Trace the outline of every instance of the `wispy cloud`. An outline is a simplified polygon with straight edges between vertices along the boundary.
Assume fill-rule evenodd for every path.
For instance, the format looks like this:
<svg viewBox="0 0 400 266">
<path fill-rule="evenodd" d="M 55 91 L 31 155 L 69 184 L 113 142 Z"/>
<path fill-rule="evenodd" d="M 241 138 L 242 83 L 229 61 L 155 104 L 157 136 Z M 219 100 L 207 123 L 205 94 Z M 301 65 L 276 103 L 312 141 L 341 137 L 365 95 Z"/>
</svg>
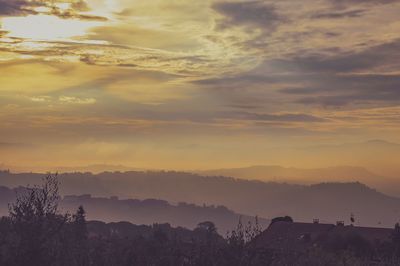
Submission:
<svg viewBox="0 0 400 266">
<path fill-rule="evenodd" d="M 61 96 L 60 95 L 59 100 L 61 103 L 80 104 L 92 104 L 96 103 L 96 99 L 92 98 L 81 98 L 70 96 Z"/>
<path fill-rule="evenodd" d="M 214 145 L 214 151 L 230 148 L 247 149 L 249 158 L 253 156 L 249 147 L 266 147 L 271 144 L 308 142 L 341 141 L 356 138 L 385 137 L 397 140 L 400 132 L 397 106 L 400 102 L 400 79 L 399 2 L 386 0 L 323 0 L 283 1 L 261 0 L 248 1 L 234 0 L 182 1 L 168 0 L 142 1 L 96 1 L 0 0 L 0 14 L 2 21 L 0 32 L 0 122 L 2 126 L 0 137 L 4 143 L 32 142 L 44 145 L 90 141 L 136 145 L 143 145 L 141 156 L 151 154 L 155 144 L 170 143 L 164 154 L 176 153 L 178 146 L 195 144 L 199 147 Z M 197 159 L 208 158 L 203 152 Z"/>
</svg>

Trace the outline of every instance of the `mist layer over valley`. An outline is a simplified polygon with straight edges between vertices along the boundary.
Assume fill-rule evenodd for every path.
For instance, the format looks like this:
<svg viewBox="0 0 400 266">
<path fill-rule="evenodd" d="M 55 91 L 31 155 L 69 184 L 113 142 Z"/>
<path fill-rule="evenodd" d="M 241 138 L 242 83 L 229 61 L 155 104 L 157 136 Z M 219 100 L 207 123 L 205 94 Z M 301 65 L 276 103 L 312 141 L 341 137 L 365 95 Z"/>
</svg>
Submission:
<svg viewBox="0 0 400 266">
<path fill-rule="evenodd" d="M 316 218 L 323 222 L 334 223 L 339 220 L 349 221 L 350 215 L 354 214 L 357 225 L 381 227 L 392 227 L 397 221 L 400 214 L 400 199 L 386 195 L 357 182 L 339 183 L 325 183 L 310 185 L 300 185 L 239 179 L 220 176 L 204 176 L 181 172 L 146 172 L 133 171 L 129 172 L 106 172 L 97 174 L 87 173 L 65 173 L 59 175 L 61 195 L 76 195 L 64 198 L 63 204 L 67 207 L 70 202 L 75 208 L 77 204 L 85 204 L 90 219 L 91 212 L 94 218 L 101 218 L 106 221 L 119 220 L 137 221 L 141 223 L 148 223 L 160 221 L 184 226 L 193 227 L 198 219 L 214 219 L 224 230 L 236 223 L 241 213 L 246 221 L 255 216 L 266 218 L 272 218 L 277 216 L 290 215 L 296 220 L 309 222 Z M 26 173 L 14 174 L 3 170 L 0 175 L 0 185 L 12 188 L 29 184 L 39 184 L 44 174 Z M 223 207 L 199 207 L 205 205 L 224 206 Z M 145 206 L 149 207 L 147 211 Z"/>
</svg>

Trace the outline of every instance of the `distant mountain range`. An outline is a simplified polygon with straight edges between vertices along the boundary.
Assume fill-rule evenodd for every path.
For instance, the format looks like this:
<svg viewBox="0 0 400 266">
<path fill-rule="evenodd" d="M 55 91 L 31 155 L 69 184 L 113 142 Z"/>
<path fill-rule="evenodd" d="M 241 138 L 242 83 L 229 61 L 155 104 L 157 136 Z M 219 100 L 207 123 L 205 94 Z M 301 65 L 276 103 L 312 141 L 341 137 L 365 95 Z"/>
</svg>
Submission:
<svg viewBox="0 0 400 266">
<path fill-rule="evenodd" d="M 200 174 L 210 176 L 228 176 L 246 179 L 255 179 L 263 181 L 267 181 L 280 182 L 310 184 L 325 182 L 354 182 L 358 181 L 367 183 L 368 182 L 373 182 L 377 176 L 364 168 L 359 167 L 343 166 L 325 168 L 311 169 L 305 169 L 290 167 L 259 165 L 261 166 L 252 166 L 240 168 L 205 170 L 207 171 L 196 171 Z"/>
<path fill-rule="evenodd" d="M 391 195 L 400 195 L 400 180 L 395 178 L 380 176 L 371 172 L 366 169 L 361 167 L 345 166 L 329 167 L 325 168 L 307 169 L 288 167 L 260 165 L 262 166 L 253 166 L 240 168 L 222 169 L 218 169 L 202 171 L 192 171 L 199 174 L 209 176 L 226 176 L 245 179 L 259 180 L 269 182 L 276 182 L 296 184 L 316 184 L 324 182 L 360 182 Z"/>
<path fill-rule="evenodd" d="M 127 166 L 120 164 L 94 164 L 75 166 L 57 166 L 49 167 L 31 166 L 29 167 L 12 165 L 8 165 L 0 162 L 0 169 L 10 169 L 14 172 L 53 172 L 64 173 L 75 172 L 79 172 L 86 173 L 84 172 L 98 173 L 110 171 L 110 172 L 119 171 L 123 172 L 130 171 L 145 171 L 146 169 L 134 167 Z M 25 169 L 29 169 L 28 171 Z"/>
<path fill-rule="evenodd" d="M 306 145 L 297 142 L 296 145 L 270 145 L 263 150 L 257 158 L 249 159 L 247 155 L 243 154 L 243 160 L 234 163 L 235 168 L 239 167 L 242 168 L 253 165 L 274 165 L 286 167 L 294 167 L 298 169 L 315 169 L 334 168 L 342 166 L 358 167 L 367 169 L 367 171 L 374 173 L 375 176 L 395 179 L 400 180 L 400 166 L 398 159 L 400 156 L 400 144 L 395 142 L 378 139 L 371 139 L 373 140 L 354 142 Z M 126 165 L 122 164 L 118 161 L 111 160 L 106 162 L 89 164 L 90 165 L 74 165 L 70 166 L 60 165 L 40 165 L 38 164 L 30 165 L 14 163 L 15 164 L 7 163 L 5 157 L 3 162 L 0 159 L 0 169 L 10 169 L 15 172 L 45 172 L 49 171 L 62 173 L 65 172 L 86 172 L 99 173 L 107 171 L 143 171 L 148 170 L 159 171 L 159 168 L 149 169 L 142 165 L 137 165 L 124 162 Z M 218 166 L 219 161 L 215 161 L 217 166 L 211 166 L 210 169 L 227 168 L 234 168 L 227 164 L 226 158 L 221 158 L 221 162 L 224 166 Z M 7 144 L 6 143 L 2 146 L 13 145 L 21 145 L 17 143 Z M 187 171 L 195 169 L 184 169 L 180 168 L 180 171 Z M 318 180 L 318 182 L 323 182 L 327 180 Z M 209 170 L 204 168 L 196 170 Z M 184 164 L 178 167 L 185 167 Z M 397 191 L 400 196 L 400 189 Z M 393 187 L 393 183 L 389 186 Z"/>
<path fill-rule="evenodd" d="M 266 181 L 287 182 L 292 183 L 309 184 L 325 182 L 354 182 L 359 181 L 386 193 L 393 195 L 400 195 L 400 166 L 398 158 L 400 158 L 400 144 L 381 140 L 369 140 L 369 141 L 338 144 L 306 146 L 302 147 L 273 147 L 265 151 L 262 160 L 268 163 L 259 163 L 254 166 L 228 167 L 221 169 L 203 169 L 200 171 L 190 171 L 204 175 L 217 175 L 230 176 L 238 178 L 255 179 Z"/>
<path fill-rule="evenodd" d="M 223 205 L 237 213 L 241 213 L 250 216 L 259 216 L 269 218 L 277 216 L 288 215 L 292 216 L 295 220 L 308 222 L 317 217 L 323 222 L 335 222 L 339 220 L 348 221 L 352 212 L 355 216 L 356 224 L 367 226 L 383 226 L 392 227 L 400 218 L 400 198 L 388 196 L 357 182 L 345 183 L 325 183 L 313 185 L 298 185 L 237 179 L 228 177 L 204 176 L 181 172 L 133 172 L 106 172 L 98 174 L 84 173 L 72 173 L 58 175 L 61 182 L 61 194 L 66 195 L 75 195 L 90 194 L 94 197 L 105 197 L 118 196 L 122 199 L 162 199 L 175 205 L 182 201 L 199 205 Z M 27 173 L 23 174 L 15 174 L 4 171 L 0 173 L 0 185 L 15 187 L 28 184 L 39 184 L 44 174 Z M 98 201 L 95 199 L 87 199 L 88 203 Z"/>
</svg>

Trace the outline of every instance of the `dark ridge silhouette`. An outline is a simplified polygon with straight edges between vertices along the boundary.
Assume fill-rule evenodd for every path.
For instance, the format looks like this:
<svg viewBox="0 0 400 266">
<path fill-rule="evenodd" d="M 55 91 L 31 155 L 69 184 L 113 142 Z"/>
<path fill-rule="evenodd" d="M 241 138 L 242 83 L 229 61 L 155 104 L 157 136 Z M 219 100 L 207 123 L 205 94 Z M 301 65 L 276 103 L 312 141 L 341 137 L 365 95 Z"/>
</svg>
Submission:
<svg viewBox="0 0 400 266">
<path fill-rule="evenodd" d="M 174 227 L 167 223 L 154 223 L 150 225 L 139 225 L 128 222 L 115 222 L 107 223 L 103 221 L 87 221 L 86 224 L 87 224 L 88 236 L 92 238 L 138 238 L 150 239 L 161 230 L 167 239 L 178 238 L 185 242 L 189 242 L 194 240 L 192 239 L 200 239 L 205 238 L 201 230 L 196 230 L 198 226 L 194 227 L 192 230 L 182 227 Z M 217 237 L 221 240 L 223 239 L 221 235 Z"/>
</svg>

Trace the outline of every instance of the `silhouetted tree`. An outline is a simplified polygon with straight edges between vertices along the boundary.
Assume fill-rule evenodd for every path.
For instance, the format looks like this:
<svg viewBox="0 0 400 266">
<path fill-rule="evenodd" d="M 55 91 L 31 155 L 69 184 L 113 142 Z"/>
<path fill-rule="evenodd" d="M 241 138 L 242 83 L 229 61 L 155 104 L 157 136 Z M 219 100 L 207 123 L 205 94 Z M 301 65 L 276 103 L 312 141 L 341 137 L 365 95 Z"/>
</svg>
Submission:
<svg viewBox="0 0 400 266">
<path fill-rule="evenodd" d="M 41 186 L 35 186 L 24 190 L 23 193 L 18 194 L 15 202 L 9 206 L 9 217 L 1 219 L 0 226 L 0 265 L 24 266 L 29 265 L 52 266 L 82 266 L 89 265 L 87 242 L 87 232 L 84 208 L 80 206 L 75 215 L 63 214 L 58 211 L 58 204 L 60 199 L 59 192 L 59 183 L 56 175 L 48 175 L 45 177 Z"/>
<path fill-rule="evenodd" d="M 196 229 L 199 230 L 203 230 L 209 233 L 210 234 L 215 234 L 217 233 L 217 229 L 214 223 L 209 221 L 205 221 L 198 224 Z"/>
<path fill-rule="evenodd" d="M 72 221 L 70 225 L 71 229 L 71 238 L 73 242 L 72 244 L 74 248 L 73 257 L 76 266 L 84 266 L 89 264 L 88 251 L 88 245 L 87 241 L 88 235 L 85 213 L 83 206 L 79 206 L 78 210 L 72 217 Z"/>
<path fill-rule="evenodd" d="M 293 222 L 293 221 L 292 217 L 288 216 L 283 216 L 285 217 L 276 217 L 271 220 L 270 226 L 275 223 L 278 222 Z"/>
<path fill-rule="evenodd" d="M 13 261 L 14 265 L 54 265 L 54 262 L 62 255 L 59 248 L 65 243 L 60 237 L 64 226 L 68 221 L 69 215 L 62 215 L 58 213 L 58 203 L 60 198 L 58 192 L 58 181 L 56 175 L 48 175 L 44 180 L 44 184 L 40 187 L 36 186 L 32 188 L 28 188 L 26 193 L 17 196 L 16 202 L 10 206 L 10 216 L 12 228 L 12 232 L 14 236 L 14 252 Z"/>
<path fill-rule="evenodd" d="M 392 237 L 393 252 L 396 257 L 400 257 L 400 224 L 398 223 L 396 223 L 394 229 L 394 230 L 391 237 Z"/>
<path fill-rule="evenodd" d="M 227 234 L 226 245 L 223 251 L 224 253 L 225 265 L 236 265 L 240 266 L 245 265 L 269 265 L 270 260 L 272 254 L 268 250 L 258 247 L 255 240 L 262 230 L 261 229 L 258 222 L 258 217 L 255 217 L 255 221 L 254 225 L 250 220 L 244 227 L 240 218 L 236 228 Z"/>
</svg>

